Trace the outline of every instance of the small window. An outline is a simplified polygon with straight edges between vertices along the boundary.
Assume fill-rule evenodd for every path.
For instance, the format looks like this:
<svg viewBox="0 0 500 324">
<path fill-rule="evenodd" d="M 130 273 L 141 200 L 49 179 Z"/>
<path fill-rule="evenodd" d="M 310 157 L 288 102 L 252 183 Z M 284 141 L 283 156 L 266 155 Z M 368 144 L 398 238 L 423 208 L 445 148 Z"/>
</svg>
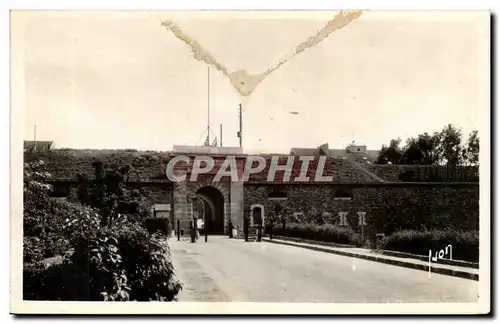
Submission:
<svg viewBox="0 0 500 324">
<path fill-rule="evenodd" d="M 272 192 L 268 193 L 268 198 L 285 198 L 287 197 L 287 193 L 284 191 L 275 191 L 277 192 Z"/>
<path fill-rule="evenodd" d="M 268 191 L 268 199 L 273 200 L 283 200 L 287 199 L 287 193 L 286 188 L 285 188 L 281 186 L 280 187 L 272 188 L 269 190 Z"/>
<path fill-rule="evenodd" d="M 359 152 L 360 150 L 358 147 L 357 151 Z"/>
<path fill-rule="evenodd" d="M 352 190 L 348 188 L 344 188 L 340 187 L 342 188 L 337 189 L 334 194 L 334 199 L 337 200 L 351 200 L 352 198 Z"/>
</svg>

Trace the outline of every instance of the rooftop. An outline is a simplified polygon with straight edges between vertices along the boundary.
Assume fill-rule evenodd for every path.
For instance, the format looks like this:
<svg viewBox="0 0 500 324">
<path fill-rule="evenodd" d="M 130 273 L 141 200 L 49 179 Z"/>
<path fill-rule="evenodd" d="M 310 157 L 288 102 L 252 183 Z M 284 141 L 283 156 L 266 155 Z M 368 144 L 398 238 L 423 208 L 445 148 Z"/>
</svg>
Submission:
<svg viewBox="0 0 500 324">
<path fill-rule="evenodd" d="M 24 143 L 24 151 L 27 152 L 41 152 L 50 150 L 54 148 L 54 142 L 52 141 L 37 141 L 25 140 Z"/>
</svg>

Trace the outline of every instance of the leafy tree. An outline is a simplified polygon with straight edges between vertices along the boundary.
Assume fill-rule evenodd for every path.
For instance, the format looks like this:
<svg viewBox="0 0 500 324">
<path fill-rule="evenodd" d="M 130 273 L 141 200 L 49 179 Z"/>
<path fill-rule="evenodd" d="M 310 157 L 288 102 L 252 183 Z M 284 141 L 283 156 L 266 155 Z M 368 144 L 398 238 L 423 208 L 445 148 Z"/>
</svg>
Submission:
<svg viewBox="0 0 500 324">
<path fill-rule="evenodd" d="M 427 133 L 419 134 L 417 138 L 412 137 L 408 139 L 404 148 L 403 149 L 401 163 L 404 164 L 410 164 L 433 165 L 438 163 L 440 158 L 439 145 L 441 140 L 440 133 L 435 133 L 431 135 Z"/>
<path fill-rule="evenodd" d="M 466 162 L 471 165 L 477 165 L 479 158 L 479 140 L 476 129 L 470 135 L 465 146 L 462 142 L 462 133 L 460 129 L 448 123 L 441 131 L 430 134 L 426 132 L 415 137 L 408 138 L 403 148 L 399 148 L 401 142 L 400 138 L 391 140 L 389 145 L 383 145 L 376 162 L 378 164 L 405 164 L 436 165 L 445 164 L 448 166 L 454 167 L 462 165 Z"/>
<path fill-rule="evenodd" d="M 418 144 L 418 139 L 412 137 L 408 139 L 406 144 L 402 152 L 401 163 L 404 164 L 422 164 L 424 156 Z"/>
<path fill-rule="evenodd" d="M 457 128 L 450 124 L 444 127 L 440 134 L 441 141 L 440 142 L 439 149 L 446 165 L 454 167 L 461 165 L 463 161 L 463 155 L 461 143 L 462 139 L 462 135 L 461 130 Z"/>
<path fill-rule="evenodd" d="M 441 141 L 441 137 L 439 132 L 435 132 L 435 133 L 431 135 L 426 132 L 418 136 L 417 144 L 422 153 L 423 157 L 422 164 L 429 165 L 433 165 L 438 163 L 440 159 L 439 145 Z"/>
<path fill-rule="evenodd" d="M 401 139 L 397 138 L 399 139 L 392 139 L 390 142 L 389 146 L 383 145 L 379 154 L 378 158 L 376 162 L 378 164 L 389 164 L 387 163 L 395 164 L 399 164 L 401 160 L 402 156 L 402 151 L 399 146 L 401 142 Z"/>
<path fill-rule="evenodd" d="M 94 207 L 98 210 L 102 218 L 104 227 L 110 224 L 121 215 L 127 215 L 130 220 L 143 220 L 150 216 L 149 203 L 147 198 L 140 188 L 131 188 L 126 185 L 130 174 L 134 170 L 128 165 L 107 165 L 100 161 L 93 162 L 95 179 L 88 179 L 84 176 L 80 175 L 79 182 L 80 183 L 77 195 L 79 200 L 84 204 Z"/>
<path fill-rule="evenodd" d="M 465 158 L 469 165 L 473 165 L 475 166 L 479 164 L 479 141 L 478 132 L 477 130 L 473 130 L 469 135 L 465 152 Z"/>
</svg>

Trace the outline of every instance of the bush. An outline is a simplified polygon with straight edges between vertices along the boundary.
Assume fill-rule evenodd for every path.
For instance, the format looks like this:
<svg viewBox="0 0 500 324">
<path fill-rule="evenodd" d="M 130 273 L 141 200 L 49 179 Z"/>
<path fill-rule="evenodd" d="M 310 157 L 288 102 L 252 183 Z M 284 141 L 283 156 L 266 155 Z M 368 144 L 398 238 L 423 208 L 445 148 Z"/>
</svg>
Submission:
<svg viewBox="0 0 500 324">
<path fill-rule="evenodd" d="M 24 236 L 23 245 L 24 262 L 32 262 L 37 261 L 41 258 L 46 258 L 66 252 L 70 248 L 68 238 L 72 235 L 65 230 L 65 222 L 80 213 L 88 209 L 78 204 L 72 204 L 68 202 L 54 200 L 49 197 L 50 187 L 45 182 L 51 176 L 47 173 L 39 170 L 44 163 L 39 162 L 32 162 L 25 165 L 24 189 L 23 202 L 23 232 Z"/>
<path fill-rule="evenodd" d="M 391 250 L 423 255 L 428 255 L 430 249 L 434 256 L 436 251 L 444 249 L 450 244 L 452 245 L 452 258 L 465 261 L 478 262 L 479 258 L 479 231 L 465 231 L 453 229 L 447 230 L 418 231 L 414 230 L 403 230 L 397 231 L 382 240 L 381 248 L 387 250 Z"/>
<path fill-rule="evenodd" d="M 149 218 L 145 220 L 145 226 L 149 233 L 152 234 L 156 232 L 158 232 L 167 236 L 169 236 L 170 232 L 170 223 L 169 218 L 165 217 L 159 217 L 155 218 Z"/>
<path fill-rule="evenodd" d="M 151 235 L 143 226 L 143 220 L 149 213 L 147 202 L 141 191 L 128 189 L 123 182 L 123 175 L 115 170 L 109 170 L 103 179 L 99 178 L 92 188 L 89 206 L 63 201 L 54 201 L 49 198 L 50 187 L 44 182 L 50 175 L 37 169 L 44 164 L 40 162 L 33 162 L 25 165 L 24 208 L 24 241 L 23 298 L 27 300 L 132 301 L 170 301 L 175 299 L 182 287 L 179 281 L 175 278 L 166 236 L 160 234 L 157 229 L 168 231 L 168 220 L 162 227 L 157 224 Z M 67 253 L 60 263 L 47 266 L 38 261 L 44 258 Z M 96 164 L 96 175 L 99 168 Z"/>
<path fill-rule="evenodd" d="M 29 263 L 41 261 L 44 257 L 44 250 L 43 245 L 38 237 L 32 236 L 23 236 L 23 260 L 25 263 Z"/>
<path fill-rule="evenodd" d="M 275 235 L 293 237 L 311 240 L 339 243 L 340 244 L 350 244 L 361 245 L 361 237 L 353 230 L 351 228 L 337 227 L 330 224 L 325 224 L 321 225 L 315 224 L 287 223 L 285 230 L 280 226 L 272 228 L 272 232 Z M 267 229 L 268 233 L 271 229 L 269 228 Z"/>
<path fill-rule="evenodd" d="M 29 300 L 71 301 L 84 301 L 89 300 L 89 279 L 88 272 L 84 271 L 86 269 L 79 269 L 77 265 L 65 259 L 61 264 L 55 264 L 50 266 L 46 266 L 41 263 L 33 263 L 25 265 L 23 271 L 23 300 Z"/>
<path fill-rule="evenodd" d="M 166 236 L 159 234 L 150 235 L 141 227 L 138 225 L 129 229 L 125 228 L 122 232 L 119 239 L 119 250 L 123 260 L 124 268 L 130 280 L 131 294 L 131 300 L 146 301 L 154 300 L 159 301 L 168 301 L 175 300 L 177 295 L 182 288 L 180 282 L 175 278 L 173 265 L 171 259 L 170 249 L 167 244 Z"/>
<path fill-rule="evenodd" d="M 79 225 L 85 227 L 91 218 L 90 216 L 96 212 L 90 208 L 81 205 L 63 201 L 55 201 L 48 199 L 43 208 L 38 208 L 37 213 L 25 212 L 24 245 L 24 258 L 26 262 L 31 262 L 34 255 L 40 252 L 43 258 L 48 258 L 57 255 L 63 254 L 70 249 L 69 239 L 74 233 L 74 231 L 82 229 L 74 227 L 74 220 L 78 218 L 86 220 Z"/>
<path fill-rule="evenodd" d="M 90 228 L 76 233 L 71 242 L 75 251 L 60 264 L 50 266 L 46 268 L 38 264 L 25 266 L 24 273 L 24 299 L 39 300 L 69 300 L 92 301 L 170 301 L 175 300 L 177 295 L 182 288 L 180 283 L 174 276 L 170 253 L 165 236 L 155 234 L 151 235 L 138 223 L 132 223 L 126 221 L 101 229 Z"/>
<path fill-rule="evenodd" d="M 58 233 L 49 233 L 42 236 L 40 241 L 43 242 L 43 246 L 41 248 L 43 251 L 43 258 L 49 258 L 57 255 L 61 255 L 68 251 L 70 248 L 68 239 L 62 236 Z"/>
<path fill-rule="evenodd" d="M 78 238 L 75 244 L 75 253 L 71 259 L 82 268 L 87 266 L 91 269 L 96 269 L 95 273 L 100 279 L 97 285 L 93 287 L 92 300 L 96 300 L 97 292 L 102 295 L 104 300 L 114 300 L 118 298 L 126 300 L 148 301 L 152 300 L 161 301 L 173 301 L 182 287 L 174 275 L 170 252 L 165 236 L 155 234 L 151 235 L 138 223 L 122 223 Z M 97 270 L 101 269 L 105 270 L 102 274 Z M 106 275 L 112 273 L 112 278 Z"/>
</svg>

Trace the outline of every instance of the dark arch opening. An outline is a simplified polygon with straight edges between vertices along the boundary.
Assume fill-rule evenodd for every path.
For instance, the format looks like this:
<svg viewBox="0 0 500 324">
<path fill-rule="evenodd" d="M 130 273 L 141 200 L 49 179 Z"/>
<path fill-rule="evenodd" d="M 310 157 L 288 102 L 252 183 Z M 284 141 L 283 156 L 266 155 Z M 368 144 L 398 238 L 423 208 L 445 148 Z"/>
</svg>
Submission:
<svg viewBox="0 0 500 324">
<path fill-rule="evenodd" d="M 203 232 L 207 230 L 209 234 L 224 234 L 224 197 L 222 193 L 217 188 L 210 186 L 200 188 L 196 193 L 196 196 L 200 197 L 204 201 L 205 223 Z"/>
</svg>

